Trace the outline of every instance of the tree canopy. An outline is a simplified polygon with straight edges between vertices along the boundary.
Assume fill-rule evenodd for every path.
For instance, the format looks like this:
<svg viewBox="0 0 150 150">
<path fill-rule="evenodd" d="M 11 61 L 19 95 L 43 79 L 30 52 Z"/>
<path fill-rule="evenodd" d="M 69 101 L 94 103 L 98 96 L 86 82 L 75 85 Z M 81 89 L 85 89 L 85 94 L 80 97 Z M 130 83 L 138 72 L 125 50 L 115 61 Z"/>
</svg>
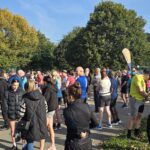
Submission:
<svg viewBox="0 0 150 150">
<path fill-rule="evenodd" d="M 34 50 L 39 42 L 38 39 L 36 30 L 32 27 L 30 27 L 26 20 L 22 17 L 21 16 L 12 14 L 12 13 L 5 9 L 0 9 L 0 53 L 0 67 L 3 68 L 7 69 L 13 67 L 22 67 L 27 65 L 30 61 L 31 55 Z"/>
<path fill-rule="evenodd" d="M 29 68 L 37 70 L 37 69 L 45 71 L 48 70 L 53 69 L 55 67 L 54 64 L 54 55 L 53 55 L 55 47 L 56 47 L 54 43 L 53 43 L 47 38 L 46 38 L 44 34 L 42 34 L 39 30 L 38 35 L 39 44 L 38 44 L 36 49 L 33 54 L 32 60 L 29 66 Z"/>
<path fill-rule="evenodd" d="M 108 66 L 113 69 L 119 69 L 125 67 L 126 63 L 122 55 L 122 48 L 129 48 L 132 54 L 132 59 L 134 64 L 141 64 L 145 63 L 143 59 L 143 55 L 145 58 L 145 52 L 149 51 L 149 48 L 146 35 L 144 32 L 145 21 L 142 17 L 138 16 L 135 11 L 126 9 L 123 5 L 108 1 L 104 2 L 98 4 L 95 8 L 94 12 L 90 16 L 90 18 L 85 28 L 83 28 L 67 45 L 67 47 L 63 45 L 67 44 L 63 40 L 61 43 L 62 52 L 66 51 L 65 52 L 65 56 L 66 62 L 70 65 L 74 67 L 78 65 L 83 65 L 81 66 L 85 67 Z"/>
</svg>

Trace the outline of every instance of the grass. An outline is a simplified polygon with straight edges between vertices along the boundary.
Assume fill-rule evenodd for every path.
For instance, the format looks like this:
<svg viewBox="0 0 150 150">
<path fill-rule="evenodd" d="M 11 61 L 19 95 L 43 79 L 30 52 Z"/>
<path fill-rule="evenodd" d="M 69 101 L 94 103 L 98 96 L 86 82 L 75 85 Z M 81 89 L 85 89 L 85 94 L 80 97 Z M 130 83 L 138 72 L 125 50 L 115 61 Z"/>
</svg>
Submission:
<svg viewBox="0 0 150 150">
<path fill-rule="evenodd" d="M 132 138 L 130 140 L 126 138 L 126 133 L 122 133 L 122 134 L 116 137 L 114 137 L 104 142 L 101 146 L 104 150 L 150 150 L 150 146 L 148 145 L 148 141 L 147 137 L 146 128 L 147 121 L 145 117 L 143 120 L 142 118 L 141 129 L 141 134 L 140 138 L 134 137 L 132 134 Z"/>
</svg>

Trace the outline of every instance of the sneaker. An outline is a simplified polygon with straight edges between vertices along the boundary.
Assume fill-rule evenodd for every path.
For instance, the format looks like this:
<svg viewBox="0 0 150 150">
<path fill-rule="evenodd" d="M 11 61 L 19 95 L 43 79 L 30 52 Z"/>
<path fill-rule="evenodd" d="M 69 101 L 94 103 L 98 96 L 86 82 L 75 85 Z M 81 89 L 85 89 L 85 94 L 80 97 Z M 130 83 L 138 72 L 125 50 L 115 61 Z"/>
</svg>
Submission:
<svg viewBox="0 0 150 150">
<path fill-rule="evenodd" d="M 12 150 L 18 150 L 17 146 L 15 146 L 13 145 L 11 149 Z"/>
<path fill-rule="evenodd" d="M 55 122 L 53 125 L 53 129 L 56 130 L 57 130 L 57 124 Z"/>
<path fill-rule="evenodd" d="M 127 135 L 127 139 L 131 139 L 131 130 L 128 130 Z"/>
<path fill-rule="evenodd" d="M 112 128 L 112 125 L 111 124 L 107 124 L 106 127 L 108 128 Z"/>
<path fill-rule="evenodd" d="M 122 124 L 122 121 L 120 120 L 116 123 L 121 124 Z"/>
<path fill-rule="evenodd" d="M 62 129 L 61 126 L 61 124 L 59 122 L 57 125 L 57 129 Z"/>
<path fill-rule="evenodd" d="M 110 125 L 118 125 L 120 124 L 116 121 L 114 121 L 110 123 L 112 124 Z"/>
<path fill-rule="evenodd" d="M 102 126 L 100 124 L 95 128 L 98 130 L 102 130 Z"/>
</svg>

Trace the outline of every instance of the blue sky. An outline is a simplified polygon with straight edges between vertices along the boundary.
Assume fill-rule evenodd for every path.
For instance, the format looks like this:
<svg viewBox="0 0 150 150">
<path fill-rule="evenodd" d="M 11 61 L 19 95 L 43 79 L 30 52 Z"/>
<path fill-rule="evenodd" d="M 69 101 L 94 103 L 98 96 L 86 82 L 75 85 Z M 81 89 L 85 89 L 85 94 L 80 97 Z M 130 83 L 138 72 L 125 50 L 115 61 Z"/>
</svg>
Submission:
<svg viewBox="0 0 150 150">
<path fill-rule="evenodd" d="M 6 8 L 10 11 L 16 14 L 18 14 L 22 16 L 28 21 L 30 25 L 35 27 L 37 31 L 38 30 L 39 30 L 47 36 L 51 41 L 55 42 L 59 42 L 63 37 L 65 35 L 69 32 L 72 31 L 73 28 L 77 26 L 85 26 L 88 20 L 89 20 L 89 16 L 94 10 L 95 5 L 102 1 L 100 0 L 0 0 L 0 8 Z M 150 12 L 149 8 L 150 4 L 150 0 L 113 0 L 114 2 L 118 2 L 123 4 L 126 8 L 135 10 L 139 16 L 143 16 L 147 23 L 145 27 L 145 32 L 150 32 Z"/>
</svg>

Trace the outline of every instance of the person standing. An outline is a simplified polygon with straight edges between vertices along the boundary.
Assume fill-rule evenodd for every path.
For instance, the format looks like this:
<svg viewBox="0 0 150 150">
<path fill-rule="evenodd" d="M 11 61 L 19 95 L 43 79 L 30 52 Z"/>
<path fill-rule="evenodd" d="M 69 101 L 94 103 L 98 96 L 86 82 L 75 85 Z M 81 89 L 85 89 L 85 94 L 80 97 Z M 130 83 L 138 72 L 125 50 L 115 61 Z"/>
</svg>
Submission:
<svg viewBox="0 0 150 150">
<path fill-rule="evenodd" d="M 67 106 L 67 89 L 66 85 L 68 77 L 67 74 L 67 70 L 63 70 L 62 75 L 63 73 L 62 86 L 62 93 L 63 99 L 65 106 L 66 108 Z"/>
<path fill-rule="evenodd" d="M 108 119 L 107 126 L 108 128 L 112 128 L 111 121 L 110 103 L 111 101 L 111 83 L 106 71 L 107 71 L 106 68 L 103 68 L 101 71 L 101 79 L 98 85 L 99 97 L 99 114 L 100 122 L 98 126 L 97 125 L 97 129 L 101 130 L 102 128 L 102 122 L 104 109 L 105 109 L 107 116 L 107 121 Z"/>
<path fill-rule="evenodd" d="M 21 136 L 22 138 L 22 139 L 26 140 L 27 143 L 23 149 L 24 150 L 34 150 L 33 146 L 33 142 L 36 141 L 40 141 L 40 150 L 44 150 L 45 140 L 48 136 L 47 126 L 46 109 L 46 102 L 44 97 L 39 90 L 40 89 L 36 89 L 35 83 L 36 82 L 32 80 L 28 80 L 27 84 L 25 85 L 25 89 L 27 93 L 23 96 L 24 103 L 21 106 L 22 109 L 21 112 L 24 112 L 24 116 L 23 116 L 22 120 L 27 121 L 31 120 L 30 127 L 29 125 L 29 130 L 26 132 L 22 132 Z"/>
<path fill-rule="evenodd" d="M 99 112 L 98 107 L 98 100 L 99 92 L 97 90 L 98 83 L 100 82 L 101 76 L 100 72 L 100 68 L 96 68 L 95 71 L 94 77 L 92 81 L 93 88 L 94 94 L 94 98 L 95 108 L 95 112 Z"/>
<path fill-rule="evenodd" d="M 121 81 L 121 96 L 123 100 L 124 104 L 123 103 L 122 108 L 127 108 L 128 106 L 128 94 L 129 90 L 128 81 L 129 79 L 127 75 L 127 70 L 123 70 Z"/>
<path fill-rule="evenodd" d="M 116 104 L 118 96 L 118 81 L 115 77 L 115 73 L 112 71 L 110 74 L 111 88 L 111 102 L 110 107 L 111 115 L 112 117 L 110 118 L 112 118 L 111 121 L 112 124 L 117 125 L 122 122 L 121 121 L 119 118 L 118 113 L 116 109 Z"/>
<path fill-rule="evenodd" d="M 8 116 L 10 131 L 11 129 L 11 135 L 12 143 L 13 145 L 11 149 L 13 150 L 17 150 L 18 149 L 15 141 L 15 136 L 14 138 L 15 133 L 16 123 L 18 119 L 20 119 L 21 115 L 20 117 L 20 111 L 21 107 L 20 106 L 23 100 L 22 101 L 23 96 L 25 93 L 22 88 L 19 87 L 19 81 L 14 79 L 13 79 L 11 83 L 11 87 L 5 92 L 4 102 L 3 100 L 4 111 L 6 111 Z"/>
<path fill-rule="evenodd" d="M 98 124 L 98 122 L 95 115 L 91 111 L 88 105 L 89 104 L 83 103 L 83 101 L 81 98 L 82 93 L 80 83 L 78 82 L 74 83 L 76 84 L 71 85 L 68 89 L 69 96 L 68 97 L 68 107 L 64 109 L 64 113 L 63 113 L 65 121 L 65 123 L 67 127 L 67 132 L 65 144 L 65 150 L 92 150 L 92 144 L 90 136 L 90 129 L 89 127 L 93 128 L 97 126 Z"/>
<path fill-rule="evenodd" d="M 49 148 L 49 150 L 56 150 L 55 141 L 55 135 L 53 127 L 53 119 L 55 112 L 55 111 L 58 107 L 57 94 L 57 89 L 56 84 L 54 84 L 51 77 L 48 76 L 44 77 L 44 80 L 43 78 L 45 87 L 43 90 L 43 94 L 47 102 L 48 107 L 47 120 L 47 127 L 49 132 L 51 145 Z"/>
<path fill-rule="evenodd" d="M 4 106 L 1 104 L 3 104 L 5 91 L 8 90 L 8 84 L 6 78 L 6 74 L 4 70 L 1 70 L 0 73 L 0 104 L 2 112 L 2 117 L 3 115 L 4 122 L 3 126 L 0 127 L 0 130 L 4 130 L 9 128 L 8 122 L 8 118 L 7 111 L 4 110 Z"/>
<path fill-rule="evenodd" d="M 146 86 L 145 82 L 148 78 L 148 74 L 145 72 L 146 73 L 142 74 L 137 73 L 133 78 L 131 83 L 130 94 L 130 107 L 131 115 L 128 121 L 128 127 L 127 138 L 130 139 L 132 134 L 131 133 L 134 125 L 135 128 L 134 133 L 134 135 L 137 137 L 141 136 L 140 135 L 140 125 L 142 116 L 144 109 L 144 103 L 149 97 L 149 93 L 146 92 Z"/>
<path fill-rule="evenodd" d="M 86 76 L 84 74 L 84 69 L 80 66 L 76 68 L 76 73 L 77 77 L 76 82 L 79 82 L 81 86 L 82 92 L 81 98 L 85 104 L 87 100 L 87 90 L 88 82 Z"/>
</svg>

